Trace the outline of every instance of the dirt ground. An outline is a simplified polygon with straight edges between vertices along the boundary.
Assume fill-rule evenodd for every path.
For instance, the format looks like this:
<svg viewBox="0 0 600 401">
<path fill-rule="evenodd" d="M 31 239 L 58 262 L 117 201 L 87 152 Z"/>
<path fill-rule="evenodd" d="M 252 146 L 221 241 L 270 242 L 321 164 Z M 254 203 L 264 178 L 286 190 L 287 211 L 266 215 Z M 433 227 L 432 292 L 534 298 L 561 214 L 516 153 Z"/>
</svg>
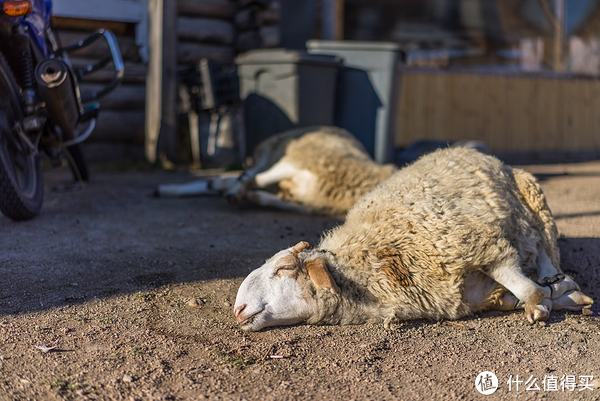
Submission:
<svg viewBox="0 0 600 401">
<path fill-rule="evenodd" d="M 586 383 L 598 384 L 600 375 L 600 161 L 575 164 L 525 166 L 539 177 L 562 235 L 560 242 L 563 270 L 572 276 L 596 302 L 589 317 L 576 313 L 554 312 L 546 324 L 529 325 L 521 312 L 507 313 L 492 312 L 458 321 L 410 321 L 386 331 L 382 325 L 277 327 L 254 334 L 238 330 L 232 311 L 238 286 L 245 275 L 277 251 L 305 239 L 314 245 L 323 231 L 340 223 L 340 219 L 318 216 L 302 216 L 245 205 L 235 208 L 218 198 L 157 199 L 150 196 L 158 183 L 189 181 L 192 174 L 159 171 L 97 172 L 84 191 L 56 190 L 71 178 L 66 168 L 45 172 L 46 191 L 43 212 L 33 221 L 15 223 L 0 215 L 0 400 L 108 399 L 121 400 L 407 400 L 556 399 L 583 400 L 600 399 L 600 388 L 593 390 Z M 480 395 L 474 383 L 482 371 L 494 372 L 500 383 L 493 395 Z M 38 347 L 56 347 L 46 353 Z"/>
</svg>

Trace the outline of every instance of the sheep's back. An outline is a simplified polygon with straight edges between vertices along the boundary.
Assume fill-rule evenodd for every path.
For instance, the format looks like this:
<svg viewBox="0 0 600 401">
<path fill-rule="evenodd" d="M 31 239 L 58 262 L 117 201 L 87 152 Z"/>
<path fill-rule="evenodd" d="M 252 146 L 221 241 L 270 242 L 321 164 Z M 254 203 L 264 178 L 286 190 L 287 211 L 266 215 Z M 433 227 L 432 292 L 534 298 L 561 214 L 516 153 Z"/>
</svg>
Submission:
<svg viewBox="0 0 600 401">
<path fill-rule="evenodd" d="M 522 235 L 536 236 L 529 226 L 531 214 L 524 206 L 515 192 L 516 188 L 509 169 L 504 167 L 499 160 L 470 149 L 449 148 L 424 156 L 413 164 L 399 171 L 372 191 L 360 198 L 348 213 L 345 224 L 329 232 L 321 242 L 320 247 L 332 251 L 345 265 L 367 269 L 376 266 L 379 258 L 376 253 L 391 249 L 401 255 L 404 262 L 408 265 L 415 280 L 448 279 L 464 275 L 468 271 L 480 268 L 506 256 Z"/>
</svg>

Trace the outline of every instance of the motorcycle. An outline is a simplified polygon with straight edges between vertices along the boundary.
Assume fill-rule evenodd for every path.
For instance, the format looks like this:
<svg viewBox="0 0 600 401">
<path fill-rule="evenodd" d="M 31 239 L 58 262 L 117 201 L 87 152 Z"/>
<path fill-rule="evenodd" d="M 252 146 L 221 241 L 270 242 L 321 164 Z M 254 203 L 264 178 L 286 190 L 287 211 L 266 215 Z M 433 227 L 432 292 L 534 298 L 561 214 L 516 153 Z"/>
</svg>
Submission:
<svg viewBox="0 0 600 401">
<path fill-rule="evenodd" d="M 43 185 L 40 161 L 45 154 L 54 165 L 60 165 L 65 156 L 77 180 L 87 181 L 89 174 L 80 145 L 94 130 L 99 108 L 98 100 L 116 89 L 123 79 L 124 67 L 116 37 L 108 30 L 100 29 L 85 39 L 71 45 L 62 47 L 51 21 L 52 0 L 13 1 L 0 0 L 0 212 L 14 220 L 29 220 L 41 212 L 43 198 Z M 102 37 L 106 42 L 109 54 L 93 65 L 75 68 L 71 65 L 68 54 L 73 51 L 88 46 Z M 102 89 L 84 96 L 80 94 L 78 83 L 87 75 L 112 63 L 114 70 L 113 79 Z"/>
</svg>

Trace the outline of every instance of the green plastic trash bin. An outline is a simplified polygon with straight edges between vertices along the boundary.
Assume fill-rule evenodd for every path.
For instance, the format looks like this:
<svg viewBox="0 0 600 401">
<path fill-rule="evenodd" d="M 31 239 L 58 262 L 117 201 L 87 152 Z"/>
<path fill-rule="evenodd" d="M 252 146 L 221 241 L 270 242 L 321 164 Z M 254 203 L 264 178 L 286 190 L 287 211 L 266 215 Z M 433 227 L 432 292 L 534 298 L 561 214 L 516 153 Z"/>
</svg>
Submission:
<svg viewBox="0 0 600 401">
<path fill-rule="evenodd" d="M 240 81 L 240 96 L 244 103 L 247 152 L 249 155 L 258 143 L 272 135 L 291 128 L 315 125 L 332 125 L 334 118 L 334 103 L 336 78 L 338 70 L 341 66 L 341 60 L 336 56 L 309 54 L 305 52 L 279 49 L 260 49 L 241 54 L 236 59 Z"/>
<path fill-rule="evenodd" d="M 306 45 L 308 52 L 312 54 L 325 54 L 339 56 L 343 61 L 343 67 L 339 72 L 338 76 L 334 125 L 347 129 L 359 139 L 378 163 L 392 162 L 394 141 L 395 119 L 400 93 L 401 80 L 398 66 L 402 59 L 402 50 L 399 44 L 387 42 L 341 41 L 309 40 Z"/>
</svg>

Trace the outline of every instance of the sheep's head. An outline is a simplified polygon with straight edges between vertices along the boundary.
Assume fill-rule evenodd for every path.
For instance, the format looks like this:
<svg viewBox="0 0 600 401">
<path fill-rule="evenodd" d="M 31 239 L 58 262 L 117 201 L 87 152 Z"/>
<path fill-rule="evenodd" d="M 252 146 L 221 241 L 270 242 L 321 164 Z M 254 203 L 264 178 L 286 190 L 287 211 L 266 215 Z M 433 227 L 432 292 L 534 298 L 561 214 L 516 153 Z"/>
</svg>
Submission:
<svg viewBox="0 0 600 401">
<path fill-rule="evenodd" d="M 327 269 L 326 261 L 319 259 L 303 260 L 297 255 L 310 245 L 306 242 L 301 242 L 291 248 L 281 251 L 267 261 L 264 265 L 250 273 L 242 283 L 237 294 L 234 310 L 236 318 L 242 329 L 249 331 L 256 331 L 268 326 L 297 324 L 305 320 L 315 312 L 316 304 L 314 297 L 314 289 L 328 288 L 335 293 L 340 291 Z"/>
</svg>

